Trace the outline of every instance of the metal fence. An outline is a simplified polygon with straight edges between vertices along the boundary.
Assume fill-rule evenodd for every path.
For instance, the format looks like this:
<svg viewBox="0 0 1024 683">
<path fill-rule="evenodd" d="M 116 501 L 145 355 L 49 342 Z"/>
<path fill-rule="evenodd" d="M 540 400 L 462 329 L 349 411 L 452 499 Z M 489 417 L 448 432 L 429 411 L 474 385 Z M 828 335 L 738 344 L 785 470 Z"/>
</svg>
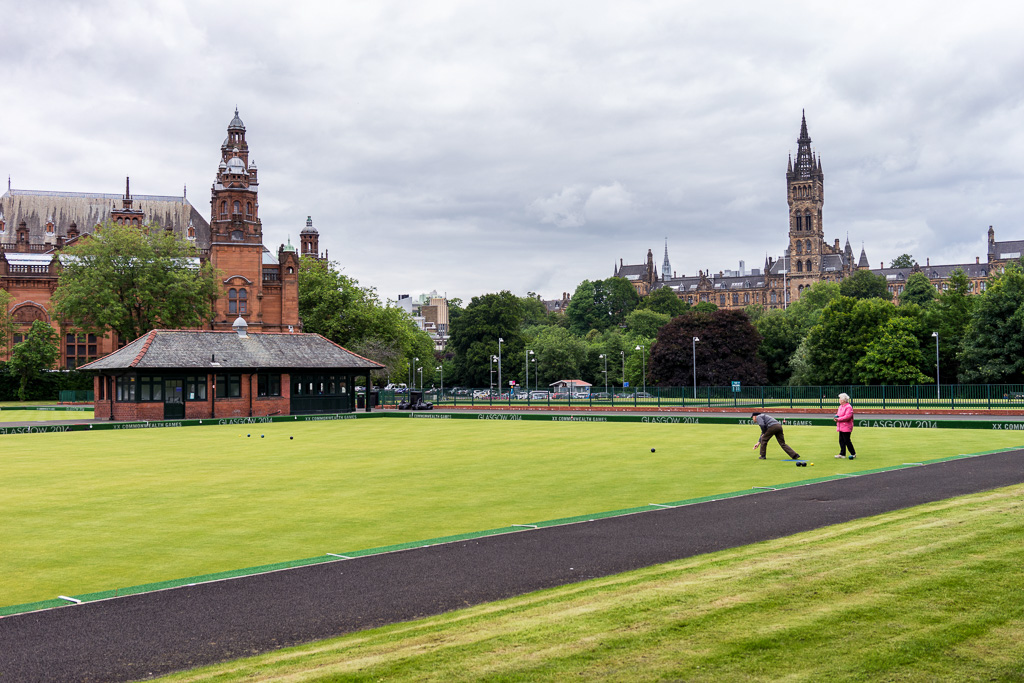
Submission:
<svg viewBox="0 0 1024 683">
<path fill-rule="evenodd" d="M 833 409 L 839 407 L 838 394 L 847 393 L 856 407 L 890 409 L 1024 409 L 1024 384 L 986 385 L 954 385 L 869 386 L 853 385 L 805 386 L 736 386 L 688 387 L 607 388 L 595 387 L 588 393 L 561 393 L 538 391 L 511 394 L 461 388 L 423 389 L 423 400 L 433 403 L 435 407 L 488 406 L 601 407 L 748 408 Z M 381 390 L 380 402 L 383 407 L 396 407 L 408 398 L 408 392 Z"/>
</svg>

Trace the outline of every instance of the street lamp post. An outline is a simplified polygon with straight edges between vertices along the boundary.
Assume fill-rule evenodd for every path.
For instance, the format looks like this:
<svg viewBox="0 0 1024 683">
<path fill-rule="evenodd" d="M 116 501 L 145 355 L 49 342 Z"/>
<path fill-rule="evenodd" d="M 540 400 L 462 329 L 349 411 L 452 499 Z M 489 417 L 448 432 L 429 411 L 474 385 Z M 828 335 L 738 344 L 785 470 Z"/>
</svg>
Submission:
<svg viewBox="0 0 1024 683">
<path fill-rule="evenodd" d="M 625 365 L 624 350 L 620 350 L 620 354 L 622 362 L 622 377 L 623 389 L 625 386 Z"/>
<path fill-rule="evenodd" d="M 598 357 L 604 360 L 604 366 L 605 388 L 605 394 L 609 393 L 608 392 L 608 388 L 607 365 L 607 354 L 600 354 Z"/>
<path fill-rule="evenodd" d="M 646 372 L 645 349 L 645 345 L 637 345 L 634 350 L 641 350 L 642 354 L 643 381 L 643 392 L 646 393 Z"/>
<path fill-rule="evenodd" d="M 696 367 L 695 344 L 700 341 L 698 337 L 693 337 L 692 343 L 693 355 L 693 375 L 694 397 L 695 402 L 697 397 L 697 392 Z"/>
<path fill-rule="evenodd" d="M 494 355 L 490 355 L 490 372 L 489 395 L 489 400 L 493 393 L 494 383 L 494 371 L 493 364 L 497 357 Z"/>
<path fill-rule="evenodd" d="M 503 390 L 502 380 L 501 359 L 501 344 L 503 343 L 503 339 L 499 337 L 498 340 L 499 345 L 498 362 L 498 380 L 499 396 Z"/>
<path fill-rule="evenodd" d="M 931 334 L 935 338 L 936 348 L 936 372 L 937 394 L 937 399 L 941 400 L 940 378 L 939 361 L 939 335 L 937 331 L 936 331 Z"/>
<path fill-rule="evenodd" d="M 443 366 L 436 366 L 435 370 L 440 372 L 440 382 L 441 386 L 440 393 L 440 400 L 443 400 L 444 389 L 443 386 Z"/>
<path fill-rule="evenodd" d="M 537 361 L 536 356 L 530 360 L 534 365 L 535 389 L 535 390 L 539 390 L 539 379 Z"/>
<path fill-rule="evenodd" d="M 529 393 L 529 365 L 530 357 L 534 352 L 531 350 L 527 350 L 524 357 L 525 373 L 526 377 L 525 386 L 525 391 Z"/>
<path fill-rule="evenodd" d="M 423 388 L 423 366 L 418 367 L 419 379 L 419 388 L 421 392 Z"/>
<path fill-rule="evenodd" d="M 415 389 L 415 377 L 417 365 L 419 359 L 418 357 L 414 357 L 412 365 L 410 369 L 410 382 L 409 380 L 410 389 Z"/>
</svg>

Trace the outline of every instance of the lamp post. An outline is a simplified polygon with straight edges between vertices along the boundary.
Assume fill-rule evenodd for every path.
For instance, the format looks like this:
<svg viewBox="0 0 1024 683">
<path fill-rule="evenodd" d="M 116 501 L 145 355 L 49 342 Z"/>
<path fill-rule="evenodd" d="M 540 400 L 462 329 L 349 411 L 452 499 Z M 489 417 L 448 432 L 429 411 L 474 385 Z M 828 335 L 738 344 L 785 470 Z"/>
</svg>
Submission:
<svg viewBox="0 0 1024 683">
<path fill-rule="evenodd" d="M 607 365 L 607 354 L 600 354 L 599 357 L 604 360 L 604 366 L 605 388 L 605 394 L 609 393 L 608 392 Z"/>
<path fill-rule="evenodd" d="M 642 354 L 643 381 L 643 392 L 646 393 L 646 372 L 645 349 L 645 345 L 637 345 L 634 350 L 641 350 Z"/>
<path fill-rule="evenodd" d="M 494 381 L 494 377 L 493 375 L 494 371 L 493 364 L 497 357 L 494 355 L 490 355 L 490 372 L 489 395 L 489 399 L 493 393 Z"/>
<path fill-rule="evenodd" d="M 937 394 L 937 399 L 941 400 L 940 380 L 939 359 L 939 336 L 937 331 L 933 331 L 932 335 L 935 339 L 936 347 L 936 372 Z"/>
<path fill-rule="evenodd" d="M 537 361 L 536 356 L 530 360 L 534 365 L 535 389 L 535 390 L 539 390 L 539 377 L 537 367 Z"/>
<path fill-rule="evenodd" d="M 410 389 L 415 389 L 415 379 L 417 364 L 419 360 L 419 357 L 414 357 L 412 365 L 410 371 Z"/>
<path fill-rule="evenodd" d="M 423 366 L 418 367 L 419 379 L 419 388 L 421 392 L 423 388 Z"/>
<path fill-rule="evenodd" d="M 501 344 L 503 343 L 503 339 L 499 337 L 498 340 L 499 345 L 498 360 L 498 382 L 499 396 L 503 390 L 502 380 L 501 359 Z"/>
<path fill-rule="evenodd" d="M 620 350 L 620 354 L 622 362 L 622 379 L 623 387 L 625 387 L 625 367 L 624 350 Z"/>
<path fill-rule="evenodd" d="M 530 356 L 535 353 L 531 350 L 526 350 L 524 358 L 525 371 L 526 375 L 525 387 L 525 391 L 529 393 L 529 366 Z"/>
<path fill-rule="evenodd" d="M 700 341 L 698 337 L 693 337 L 692 343 L 693 353 L 693 372 L 694 394 L 694 401 L 697 397 L 697 393 L 696 386 L 697 388 L 696 373 L 696 367 L 695 344 Z"/>
<path fill-rule="evenodd" d="M 440 372 L 440 385 L 441 383 L 440 396 L 441 400 L 443 400 L 444 389 L 443 388 L 443 366 L 438 365 L 435 370 Z"/>
</svg>

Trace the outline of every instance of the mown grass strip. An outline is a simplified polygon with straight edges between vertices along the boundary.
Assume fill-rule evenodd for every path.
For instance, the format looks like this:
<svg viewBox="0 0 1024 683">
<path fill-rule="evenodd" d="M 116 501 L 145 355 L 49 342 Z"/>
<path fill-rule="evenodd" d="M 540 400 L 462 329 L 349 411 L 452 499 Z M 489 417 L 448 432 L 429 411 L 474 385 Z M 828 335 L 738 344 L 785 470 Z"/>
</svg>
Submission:
<svg viewBox="0 0 1024 683">
<path fill-rule="evenodd" d="M 1024 485 L 916 507 L 750 546 L 715 553 L 354 634 L 168 677 L 167 681 L 477 681 L 639 681 L 662 680 L 712 681 L 827 680 L 862 681 L 932 681 L 1021 680 L 1024 676 L 1024 580 L 1019 569 L 1024 561 Z"/>
</svg>

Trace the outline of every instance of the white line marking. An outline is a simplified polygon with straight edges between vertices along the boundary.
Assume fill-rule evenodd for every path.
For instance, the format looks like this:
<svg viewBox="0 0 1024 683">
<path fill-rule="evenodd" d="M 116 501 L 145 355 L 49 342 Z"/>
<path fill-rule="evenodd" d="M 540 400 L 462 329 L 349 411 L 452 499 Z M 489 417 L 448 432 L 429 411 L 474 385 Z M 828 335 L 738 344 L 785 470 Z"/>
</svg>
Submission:
<svg viewBox="0 0 1024 683">
<path fill-rule="evenodd" d="M 82 602 L 81 600 L 71 597 L 61 595 L 57 598 L 64 600 L 69 601 L 75 604 L 81 604 Z"/>
<path fill-rule="evenodd" d="M 773 490 L 771 491 L 778 490 L 779 489 L 772 487 L 760 486 L 750 487 L 754 489 Z"/>
<path fill-rule="evenodd" d="M 672 505 L 660 504 L 650 503 L 649 506 L 651 506 L 663 508 L 672 508 L 677 507 Z"/>
<path fill-rule="evenodd" d="M 923 463 L 917 462 L 905 462 L 901 464 L 908 465 L 923 465 Z"/>
<path fill-rule="evenodd" d="M 512 524 L 509 526 L 518 527 L 523 527 L 536 529 L 539 528 L 537 525 L 529 524 Z"/>
<path fill-rule="evenodd" d="M 331 556 L 332 556 L 343 559 L 355 559 L 352 557 L 339 554 L 330 553 L 326 553 L 326 555 Z"/>
</svg>

